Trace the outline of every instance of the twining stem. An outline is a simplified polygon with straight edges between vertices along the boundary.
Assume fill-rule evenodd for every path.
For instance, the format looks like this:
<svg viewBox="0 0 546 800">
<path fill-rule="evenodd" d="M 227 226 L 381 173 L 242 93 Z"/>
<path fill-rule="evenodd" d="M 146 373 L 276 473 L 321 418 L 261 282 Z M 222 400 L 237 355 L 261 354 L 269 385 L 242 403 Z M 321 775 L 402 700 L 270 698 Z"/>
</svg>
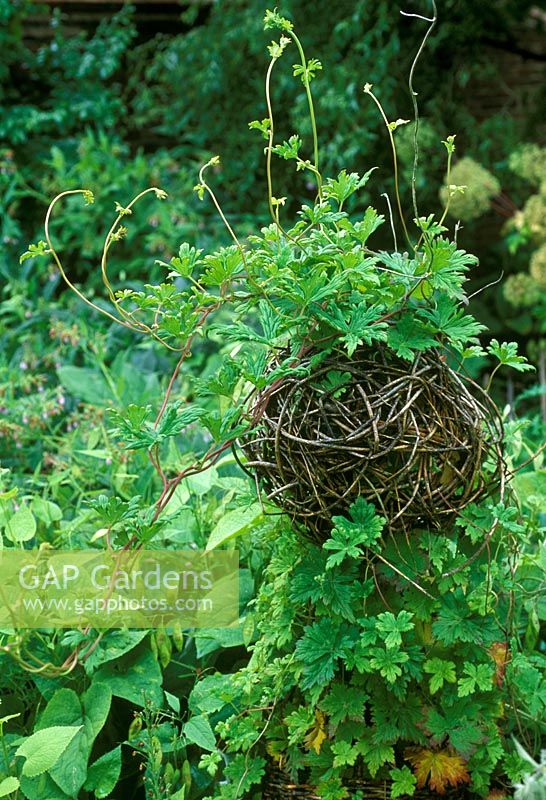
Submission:
<svg viewBox="0 0 546 800">
<path fill-rule="evenodd" d="M 204 175 L 206 169 L 215 164 L 219 163 L 219 159 L 217 157 L 212 159 L 201 167 L 199 171 L 199 186 L 206 190 L 210 197 L 224 225 L 228 231 L 232 239 L 240 252 L 242 261 L 246 269 L 247 265 L 245 253 L 241 243 L 235 233 L 232 227 L 228 221 L 213 191 L 206 181 Z"/>
<path fill-rule="evenodd" d="M 419 219 L 416 191 L 416 180 L 419 155 L 418 142 L 419 114 L 417 98 L 417 94 L 414 90 L 413 81 L 414 73 L 418 62 L 426 45 L 428 39 L 437 21 L 437 10 L 435 0 L 431 0 L 433 11 L 433 17 L 428 20 L 430 24 L 425 34 L 411 66 L 408 81 L 408 86 L 413 106 L 415 123 L 413 140 L 414 148 L 414 154 L 411 185 L 412 199 L 415 218 Z M 420 17 L 422 20 L 427 18 Z M 411 15 L 415 17 L 420 15 Z"/>
<path fill-rule="evenodd" d="M 114 234 L 122 219 L 130 213 L 133 206 L 143 197 L 152 191 L 157 194 L 157 190 L 154 186 L 141 192 L 123 209 L 118 214 L 105 239 L 101 259 L 101 271 L 103 283 L 107 290 L 111 301 L 121 315 L 125 317 L 131 317 L 130 312 L 126 312 L 120 305 L 115 296 L 107 275 L 107 258 L 109 250 L 113 242 L 116 241 Z M 140 325 L 143 323 L 135 323 Z"/>
<path fill-rule="evenodd" d="M 322 181 L 319 169 L 319 152 L 317 126 L 313 100 L 310 85 L 307 62 L 301 42 L 294 32 L 291 30 L 287 33 L 295 43 L 300 56 L 303 69 L 304 83 L 307 98 L 312 129 L 313 143 L 313 156 L 316 180 L 319 200 L 322 200 Z"/>
<path fill-rule="evenodd" d="M 274 121 L 271 98 L 270 85 L 272 71 L 277 59 L 273 58 L 269 65 L 266 75 L 265 88 L 266 102 L 269 121 L 269 138 L 266 155 L 266 168 L 269 210 L 272 218 L 275 222 L 275 215 L 273 207 L 273 197 L 272 174 L 271 164 L 272 160 L 272 152 L 274 137 Z"/>
<path fill-rule="evenodd" d="M 56 196 L 50 204 L 47 211 L 44 225 L 46 242 L 50 253 L 64 281 L 73 292 L 85 303 L 99 313 L 105 316 L 114 322 L 134 332 L 147 334 L 171 351 L 179 352 L 181 348 L 174 347 L 164 340 L 151 328 L 144 323 L 134 319 L 133 315 L 123 310 L 114 295 L 106 273 L 106 263 L 108 251 L 115 238 L 113 234 L 122 217 L 127 214 L 120 213 L 106 238 L 101 261 L 101 271 L 104 284 L 108 292 L 109 298 L 121 316 L 121 318 L 113 314 L 89 300 L 70 280 L 52 243 L 49 227 L 53 210 L 57 203 L 66 196 L 78 194 L 87 195 L 89 190 L 81 189 L 65 191 Z M 142 197 L 150 192 L 154 192 L 158 196 L 164 196 L 163 191 L 153 187 L 142 192 L 130 202 L 125 210 L 130 210 L 133 205 Z"/>
<path fill-rule="evenodd" d="M 51 254 L 60 273 L 64 281 L 75 294 L 85 303 L 96 311 L 106 316 L 116 323 L 134 331 L 136 330 L 134 326 L 119 318 L 89 300 L 71 281 L 68 277 L 64 269 L 57 253 L 52 244 L 49 229 L 49 225 L 52 212 L 57 203 L 63 198 L 70 195 L 81 194 L 86 195 L 86 190 L 80 189 L 64 191 L 55 197 L 48 207 L 45 220 L 45 238 Z"/>
<path fill-rule="evenodd" d="M 395 192 L 397 207 L 401 222 L 407 242 L 413 248 L 402 209 L 399 187 L 399 180 L 398 163 L 396 147 L 394 139 L 393 131 L 380 102 L 371 89 L 371 85 L 367 84 L 364 89 L 365 93 L 369 94 L 375 103 L 379 110 L 388 132 L 393 158 L 393 168 Z"/>
<path fill-rule="evenodd" d="M 445 220 L 448 213 L 451 202 L 452 195 L 452 191 L 450 187 L 451 175 L 451 166 L 453 151 L 454 150 L 450 148 L 448 151 L 447 169 L 446 176 L 446 181 L 448 196 L 445 208 L 439 223 L 441 226 Z"/>
</svg>

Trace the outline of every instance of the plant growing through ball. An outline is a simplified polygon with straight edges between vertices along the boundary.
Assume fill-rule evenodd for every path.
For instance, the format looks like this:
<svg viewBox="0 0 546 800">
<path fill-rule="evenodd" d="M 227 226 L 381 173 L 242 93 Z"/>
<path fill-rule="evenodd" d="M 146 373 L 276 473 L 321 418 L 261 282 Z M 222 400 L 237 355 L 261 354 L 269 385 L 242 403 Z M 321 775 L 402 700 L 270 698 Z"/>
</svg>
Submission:
<svg viewBox="0 0 546 800">
<path fill-rule="evenodd" d="M 362 176 L 344 169 L 335 177 L 322 176 L 312 84 L 322 68 L 318 60 L 307 58 L 289 19 L 267 11 L 264 26 L 280 33 L 270 47 L 265 89 L 267 117 L 249 123 L 263 137 L 271 224 L 240 241 L 208 178 L 220 163 L 215 156 L 200 170 L 196 192 L 210 198 L 224 223 L 231 243 L 209 255 L 185 243 L 167 265 L 164 283 L 116 290 L 107 265 L 111 249 L 120 246 L 136 205 L 150 192 L 165 201 L 161 189 L 146 190 L 125 206 L 120 204 L 104 244 L 100 270 L 109 305 L 90 299 L 72 281 L 54 247 L 51 228 L 57 197 L 47 213 L 45 239 L 22 256 L 49 255 L 84 303 L 171 353 L 174 364 L 160 408 L 134 403 L 111 413 L 112 429 L 128 450 L 145 451 L 158 476 L 155 501 L 101 498 L 95 504 L 108 547 L 130 548 L 153 542 L 170 516 L 170 504 L 183 479 L 207 470 L 231 449 L 255 478 L 265 513 L 288 511 L 294 530 L 282 529 L 257 606 L 255 643 L 251 662 L 234 683 L 235 691 L 214 704 L 220 745 L 202 764 L 210 773 L 227 760 L 218 797 L 240 798 L 263 778 L 266 753 L 271 764 L 308 779 L 324 798 L 343 798 L 352 780 L 389 778 L 393 798 L 424 786 L 440 792 L 472 782 L 473 791 L 485 795 L 495 771 L 517 777 L 498 709 L 507 688 L 508 662 L 519 654 L 514 624 L 512 545 L 524 546 L 526 531 L 507 501 L 502 419 L 487 393 L 465 375 L 465 361 L 484 355 L 520 371 L 529 368 L 514 344 L 492 341 L 483 349 L 478 338 L 485 328 L 466 309 L 465 277 L 477 259 L 460 249 L 444 224 L 452 196 L 461 190 L 448 181 L 455 136 L 445 139 L 448 175 L 446 204 L 439 214 L 420 215 L 413 192 L 411 221 L 404 210 L 398 184 L 396 131 L 406 120 L 389 121 L 371 84 L 363 88 L 383 118 L 394 162 L 386 218 L 373 207 L 358 211 L 358 192 L 369 182 L 386 181 L 371 169 Z M 290 51 L 297 53 L 294 74 L 302 83 L 309 111 L 311 143 L 295 134 L 277 143 L 271 84 L 277 64 Z M 314 181 L 314 195 L 290 222 L 288 200 L 277 190 L 274 156 L 291 163 Z M 213 373 L 197 379 L 188 368 L 193 351 L 205 337 L 217 344 L 222 360 Z M 247 498 L 233 496 L 230 509 L 244 511 L 208 544 L 225 545 L 253 522 L 256 514 Z M 196 424 L 202 432 L 202 449 L 189 458 L 178 449 L 182 437 Z M 392 247 L 377 245 L 381 225 L 391 230 Z M 331 456 L 336 468 L 321 470 L 321 452 Z M 185 375 L 185 395 L 179 391 L 179 376 Z"/>
</svg>

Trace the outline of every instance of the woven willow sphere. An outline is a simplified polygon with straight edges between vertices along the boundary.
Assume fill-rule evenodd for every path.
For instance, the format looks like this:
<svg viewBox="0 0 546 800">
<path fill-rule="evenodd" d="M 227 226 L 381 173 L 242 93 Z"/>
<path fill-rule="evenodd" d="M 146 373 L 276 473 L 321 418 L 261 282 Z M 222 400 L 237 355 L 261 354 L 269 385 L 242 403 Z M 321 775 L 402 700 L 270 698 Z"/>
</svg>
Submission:
<svg viewBox="0 0 546 800">
<path fill-rule="evenodd" d="M 328 538 L 332 516 L 344 513 L 359 496 L 373 503 L 386 518 L 389 529 L 410 529 L 416 525 L 437 525 L 483 495 L 502 479 L 502 425 L 497 409 L 484 391 L 449 368 L 436 350 L 419 354 L 412 363 L 401 359 L 386 347 L 359 348 L 350 359 L 344 351 L 334 351 L 306 377 L 286 376 L 251 397 L 249 408 L 252 429 L 241 444 L 248 460 L 245 467 L 255 475 L 268 496 L 315 540 Z M 484 473 L 483 466 L 487 458 L 494 468 Z"/>
</svg>

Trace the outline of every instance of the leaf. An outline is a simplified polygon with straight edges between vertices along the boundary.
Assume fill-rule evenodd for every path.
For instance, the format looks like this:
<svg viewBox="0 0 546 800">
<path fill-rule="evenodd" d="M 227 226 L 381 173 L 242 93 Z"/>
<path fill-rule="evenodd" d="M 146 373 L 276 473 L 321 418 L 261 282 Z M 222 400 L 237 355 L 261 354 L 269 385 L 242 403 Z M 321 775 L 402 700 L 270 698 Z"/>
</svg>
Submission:
<svg viewBox="0 0 546 800">
<path fill-rule="evenodd" d="M 106 380 L 103 374 L 96 370 L 84 367 L 78 367 L 70 365 L 58 367 L 57 374 L 60 384 L 73 396 L 83 401 L 94 405 L 103 406 L 116 399 L 109 384 Z"/>
<path fill-rule="evenodd" d="M 77 796 L 86 779 L 88 762 L 95 739 L 103 728 L 109 713 L 112 696 L 110 690 L 107 686 L 93 682 L 89 688 L 80 698 L 76 692 L 67 688 L 58 689 L 48 703 L 36 726 L 38 730 L 46 729 L 52 724 L 61 724 L 65 726 L 76 726 L 80 729 L 49 773 L 59 787 L 69 796 Z"/>
<path fill-rule="evenodd" d="M 361 188 L 366 185 L 372 172 L 376 168 L 373 168 L 366 172 L 364 176 L 360 177 L 358 173 L 349 173 L 343 168 L 336 179 L 329 178 L 323 185 L 323 197 L 336 199 L 340 206 L 344 203 L 346 199 Z"/>
<path fill-rule="evenodd" d="M 300 137 L 296 135 L 291 135 L 288 141 L 284 141 L 283 143 L 272 148 L 272 153 L 277 155 L 286 160 L 299 159 L 299 151 L 302 145 L 302 141 Z"/>
<path fill-rule="evenodd" d="M 175 274 L 184 278 L 188 278 L 194 270 L 197 265 L 201 263 L 200 257 L 203 251 L 190 246 L 188 243 L 184 243 L 180 246 L 178 256 L 171 259 L 170 266 Z M 163 262 L 155 262 L 159 263 Z"/>
<path fill-rule="evenodd" d="M 462 286 L 468 267 L 478 263 L 478 259 L 462 250 L 458 250 L 456 244 L 443 238 L 436 238 L 425 244 L 425 254 L 427 258 L 426 268 L 429 275 L 427 282 L 433 289 L 444 293 L 448 297 L 461 300 L 464 296 Z"/>
<path fill-rule="evenodd" d="M 231 279 L 240 271 L 243 266 L 242 256 L 238 246 L 233 245 L 231 246 L 222 248 L 204 258 L 205 268 L 202 279 L 203 283 L 208 286 L 220 286 Z"/>
<path fill-rule="evenodd" d="M 293 73 L 294 77 L 300 76 L 304 85 L 308 84 L 315 76 L 316 72 L 322 70 L 322 66 L 321 62 L 314 58 L 308 60 L 306 65 L 300 64 L 293 64 Z"/>
<path fill-rule="evenodd" d="M 429 329 L 425 325 L 410 314 L 406 314 L 390 328 L 388 334 L 388 344 L 396 353 L 400 357 L 407 360 L 413 360 L 416 351 L 423 351 L 437 345 L 438 343 L 431 334 Z"/>
<path fill-rule="evenodd" d="M 391 791 L 391 797 L 393 800 L 403 795 L 412 796 L 417 782 L 416 778 L 408 767 L 405 766 L 401 768 L 394 768 L 390 770 L 390 776 L 392 780 Z"/>
<path fill-rule="evenodd" d="M 517 371 L 522 372 L 535 369 L 535 367 L 527 362 L 526 358 L 517 354 L 518 344 L 514 342 L 504 342 L 500 345 L 497 339 L 492 339 L 486 351 L 496 357 L 502 365 L 511 367 Z"/>
<path fill-rule="evenodd" d="M 353 559 L 360 558 L 363 553 L 362 548 L 373 546 L 381 534 L 386 520 L 377 514 L 374 506 L 362 498 L 358 498 L 349 508 L 348 516 L 335 516 L 331 519 L 334 524 L 330 537 L 324 544 L 324 549 L 334 551 L 328 559 L 326 565 L 328 570 L 340 564 L 347 558 Z"/>
<path fill-rule="evenodd" d="M 350 644 L 351 640 L 349 636 L 343 632 L 346 624 L 342 625 L 329 618 L 324 618 L 304 628 L 304 636 L 296 643 L 296 657 L 302 662 L 304 675 L 302 689 L 310 688 L 316 685 L 324 685 L 330 681 L 334 674 L 336 664 L 339 658 L 343 657 L 346 647 Z"/>
<path fill-rule="evenodd" d="M 353 224 L 347 219 L 342 219 L 339 223 L 340 227 L 349 231 L 360 244 L 364 245 L 372 233 L 383 223 L 385 219 L 383 215 L 379 215 L 373 207 L 368 207 L 365 212 L 363 219 Z"/>
<path fill-rule="evenodd" d="M 89 655 L 85 660 L 84 665 L 87 674 L 92 674 L 100 665 L 116 659 L 135 648 L 147 635 L 147 630 L 111 630 L 106 633 L 97 646 Z"/>
<path fill-rule="evenodd" d="M 317 755 L 320 753 L 322 745 L 327 738 L 326 727 L 326 716 L 318 710 L 315 710 L 315 723 L 305 738 L 305 745 L 308 750 L 313 750 Z"/>
<path fill-rule="evenodd" d="M 5 531 L 6 535 L 12 542 L 17 543 L 28 541 L 32 539 L 35 535 L 37 526 L 35 518 L 28 506 L 22 505 L 9 519 L 6 524 Z"/>
<path fill-rule="evenodd" d="M 286 18 L 281 16 L 275 9 L 272 11 L 267 9 L 264 18 L 264 29 L 276 28 L 289 33 L 293 28 L 293 23 Z"/>
<path fill-rule="evenodd" d="M 429 709 L 427 720 L 427 729 L 433 737 L 434 743 L 441 743 L 448 737 L 453 748 L 464 757 L 468 757 L 475 750 L 476 746 L 484 741 L 484 731 L 480 719 L 480 706 L 463 699 L 455 702 L 442 713 L 435 709 Z"/>
<path fill-rule="evenodd" d="M 106 798 L 113 790 L 118 782 L 121 771 L 121 745 L 106 753 L 98 759 L 89 767 L 84 788 L 88 791 L 94 792 L 96 798 Z"/>
<path fill-rule="evenodd" d="M 0 798 L 5 797 L 10 794 L 18 790 L 20 785 L 19 780 L 15 777 L 11 776 L 6 778 L 0 782 Z"/>
<path fill-rule="evenodd" d="M 355 581 L 356 576 L 353 565 L 344 573 L 337 570 L 324 569 L 327 563 L 324 552 L 311 551 L 301 561 L 294 570 L 291 588 L 289 593 L 291 600 L 299 604 L 309 601 L 316 604 L 321 601 L 336 614 L 340 614 L 350 621 L 354 621 L 353 602 L 357 585 Z"/>
<path fill-rule="evenodd" d="M 49 501 L 39 496 L 33 498 L 31 505 L 31 509 L 34 515 L 45 524 L 50 525 L 62 519 L 62 510 L 56 503 Z"/>
<path fill-rule="evenodd" d="M 482 691 L 487 691 L 493 688 L 493 668 L 488 664 L 473 664 L 469 662 L 465 662 L 463 672 L 465 677 L 460 678 L 458 684 L 458 694 L 460 698 L 474 693 L 478 689 Z"/>
<path fill-rule="evenodd" d="M 233 700 L 234 691 L 232 687 L 233 683 L 231 676 L 222 674 L 216 674 L 203 677 L 194 686 L 188 699 L 188 706 L 190 710 L 197 713 L 200 712 L 213 713 L 220 710 L 228 703 Z"/>
<path fill-rule="evenodd" d="M 21 255 L 19 259 L 19 263 L 21 264 L 28 259 L 51 254 L 52 250 L 48 247 L 47 243 L 42 240 L 35 244 L 30 244 L 28 250 Z"/>
<path fill-rule="evenodd" d="M 123 440 L 125 449 L 139 450 L 145 448 L 149 449 L 182 432 L 184 428 L 196 421 L 202 419 L 206 412 L 198 406 L 192 404 L 181 410 L 182 401 L 177 401 L 167 407 L 157 428 L 148 418 L 151 410 L 150 406 L 138 406 L 130 403 L 123 413 L 114 409 L 110 410 L 110 417 L 113 423 L 112 432 Z"/>
<path fill-rule="evenodd" d="M 446 295 L 439 295 L 435 309 L 425 309 L 420 312 L 425 318 L 431 322 L 437 331 L 444 334 L 451 343 L 457 347 L 462 348 L 474 340 L 479 333 L 484 330 L 485 326 L 478 322 L 471 316 L 465 314 L 463 310 L 458 310 L 454 302 Z"/>
<path fill-rule="evenodd" d="M 92 743 L 103 728 L 107 720 L 111 705 L 112 695 L 110 688 L 106 685 L 94 680 L 92 684 L 82 696 L 82 701 L 84 709 L 84 721 L 85 731 L 88 743 Z"/>
<path fill-rule="evenodd" d="M 434 658 L 426 661 L 424 665 L 424 671 L 432 675 L 429 683 L 431 694 L 433 694 L 443 687 L 445 682 L 452 683 L 456 682 L 455 664 L 453 662 L 438 658 Z"/>
<path fill-rule="evenodd" d="M 162 674 L 160 666 L 149 649 L 143 647 L 132 651 L 100 667 L 95 674 L 94 682 L 108 685 L 114 696 L 120 697 L 142 707 L 147 699 L 152 705 L 161 707 L 163 702 L 162 679 Z"/>
<path fill-rule="evenodd" d="M 385 763 L 395 764 L 395 756 L 393 746 L 386 744 L 381 744 L 377 743 L 371 739 L 363 739 L 357 745 L 373 778 Z"/>
<path fill-rule="evenodd" d="M 417 788 L 423 788 L 428 784 L 428 788 L 443 795 L 449 787 L 456 787 L 461 784 L 468 783 L 470 778 L 465 761 L 460 756 L 454 755 L 448 750 L 435 751 L 424 748 L 408 748 L 405 753 L 405 758 L 412 764 L 417 781 Z"/>
<path fill-rule="evenodd" d="M 352 356 L 357 347 L 363 343 L 370 344 L 374 341 L 384 341 L 386 337 L 387 323 L 379 321 L 383 315 L 384 307 L 375 305 L 368 308 L 361 304 L 352 308 L 347 318 L 338 306 L 330 304 L 326 310 L 319 306 L 315 309 L 317 316 L 342 334 L 341 341 L 345 343 L 348 355 Z"/>
<path fill-rule="evenodd" d="M 327 695 L 320 703 L 320 707 L 328 716 L 330 725 L 336 727 L 342 722 L 348 719 L 358 720 L 363 718 L 365 704 L 368 699 L 367 693 L 359 687 L 348 686 L 338 683 L 334 683 L 331 687 Z"/>
<path fill-rule="evenodd" d="M 385 678 L 388 683 L 393 684 L 402 674 L 402 670 L 400 665 L 405 663 L 409 660 L 409 656 L 406 652 L 402 652 L 395 649 L 389 649 L 375 648 L 371 651 L 373 656 L 370 662 L 371 669 L 379 671 L 380 675 Z"/>
<path fill-rule="evenodd" d="M 183 732 L 186 739 L 189 743 L 196 744 L 203 749 L 211 751 L 216 749 L 216 739 L 213 731 L 208 719 L 205 715 L 201 714 L 190 718 L 183 728 Z"/>
<path fill-rule="evenodd" d="M 270 118 L 265 118 L 260 121 L 258 120 L 254 120 L 247 124 L 250 130 L 257 130 L 261 132 L 262 136 L 265 140 L 269 140 L 269 134 L 271 126 L 271 122 Z"/>
<path fill-rule="evenodd" d="M 335 755 L 333 765 L 336 768 L 346 766 L 352 766 L 354 765 L 359 754 L 359 750 L 356 746 L 352 746 L 348 741 L 341 740 L 332 744 L 332 751 Z"/>
<path fill-rule="evenodd" d="M 49 771 L 50 776 L 66 795 L 70 796 L 77 795 L 85 781 L 87 769 L 87 762 L 91 750 L 93 738 L 88 743 L 84 723 L 83 710 L 78 694 L 73 690 L 65 687 L 57 690 L 49 701 L 38 722 L 36 729 L 43 730 L 55 725 L 79 727 L 78 733 L 74 737 L 56 763 Z"/>
<path fill-rule="evenodd" d="M 263 519 L 263 510 L 262 506 L 258 501 L 245 508 L 238 508 L 223 515 L 210 534 L 206 547 L 206 551 L 210 551 L 219 546 L 236 537 L 246 534 L 250 529 L 258 524 Z"/>
<path fill-rule="evenodd" d="M 533 472 L 517 473 L 512 480 L 512 485 L 520 501 L 524 506 L 540 510 L 546 507 L 546 469 L 540 469 Z"/>
<path fill-rule="evenodd" d="M 376 628 L 383 636 L 384 643 L 387 649 L 399 647 L 402 643 L 402 633 L 413 629 L 415 625 L 411 621 L 413 614 L 402 609 L 396 617 L 390 612 L 384 612 L 378 615 L 377 619 Z"/>
<path fill-rule="evenodd" d="M 81 726 L 53 726 L 41 730 L 26 738 L 16 751 L 14 755 L 26 758 L 22 771 L 23 776 L 32 777 L 40 775 L 53 767 L 57 762 L 76 734 L 81 730 Z"/>
<path fill-rule="evenodd" d="M 446 645 L 450 645 L 457 641 L 464 642 L 479 642 L 483 641 L 484 626 L 478 622 L 468 618 L 469 610 L 461 590 L 457 589 L 454 593 L 445 597 L 443 607 L 440 611 L 436 620 L 433 624 L 433 634 Z"/>
</svg>

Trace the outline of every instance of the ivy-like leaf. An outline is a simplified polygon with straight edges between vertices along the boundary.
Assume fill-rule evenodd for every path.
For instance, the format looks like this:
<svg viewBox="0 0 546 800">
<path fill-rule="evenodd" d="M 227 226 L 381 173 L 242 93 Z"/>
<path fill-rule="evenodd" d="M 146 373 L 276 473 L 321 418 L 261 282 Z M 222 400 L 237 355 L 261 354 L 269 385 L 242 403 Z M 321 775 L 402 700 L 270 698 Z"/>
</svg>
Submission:
<svg viewBox="0 0 546 800">
<path fill-rule="evenodd" d="M 400 768 L 394 768 L 390 770 L 390 776 L 392 780 L 391 791 L 391 797 L 393 800 L 401 796 L 413 796 L 417 781 L 416 777 L 407 766 Z"/>
<path fill-rule="evenodd" d="M 384 612 L 378 615 L 376 624 L 376 628 L 382 636 L 384 642 L 387 649 L 400 647 L 402 643 L 402 633 L 410 631 L 414 628 L 414 623 L 412 622 L 413 614 L 407 611 L 401 610 L 396 617 L 392 612 Z"/>
<path fill-rule="evenodd" d="M 450 683 L 455 683 L 456 679 L 455 664 L 451 661 L 435 657 L 426 661 L 424 665 L 424 671 L 432 675 L 429 684 L 431 694 L 434 694 L 443 687 L 445 682 Z"/>
<path fill-rule="evenodd" d="M 439 295 L 435 309 L 425 309 L 420 312 L 441 333 L 456 347 L 461 349 L 470 342 L 474 340 L 477 335 L 484 330 L 485 326 L 478 322 L 471 316 L 458 309 L 450 298 L 446 295 Z"/>
<path fill-rule="evenodd" d="M 277 155 L 286 160 L 295 160 L 299 159 L 299 151 L 302 145 L 302 141 L 300 137 L 294 134 L 295 135 L 290 136 L 288 141 L 286 141 L 272 148 L 272 152 Z"/>
<path fill-rule="evenodd" d="M 351 638 L 346 632 L 346 623 L 343 625 L 329 618 L 323 618 L 304 629 L 304 636 L 296 643 L 296 656 L 302 662 L 304 676 L 301 687 L 304 689 L 327 684 L 333 677 L 338 660 L 344 656 L 346 648 L 351 642 Z"/>
<path fill-rule="evenodd" d="M 349 173 L 344 169 L 339 173 L 336 179 L 329 178 L 324 184 L 323 189 L 323 197 L 335 199 L 341 207 L 350 196 L 361 188 L 366 185 L 372 172 L 376 168 L 372 168 L 365 173 L 361 178 L 357 172 Z"/>
<path fill-rule="evenodd" d="M 490 691 L 493 687 L 493 668 L 488 664 L 475 664 L 465 661 L 463 670 L 464 676 L 459 679 L 458 684 L 458 693 L 459 697 L 464 697 L 475 693 L 477 689 L 484 691 Z"/>
<path fill-rule="evenodd" d="M 400 357 L 407 360 L 413 360 L 416 352 L 423 351 L 438 345 L 438 342 L 432 335 L 429 328 L 411 314 L 407 313 L 402 316 L 393 326 L 389 327 L 388 334 L 388 344 L 396 353 Z"/>
<path fill-rule="evenodd" d="M 362 498 L 358 498 L 351 506 L 349 510 L 349 518 L 342 516 L 334 516 L 332 520 L 334 524 L 330 537 L 323 545 L 324 549 L 333 551 L 327 560 L 326 567 L 330 569 L 340 564 L 346 559 L 356 559 L 362 556 L 364 548 L 373 546 L 381 535 L 386 520 L 377 514 L 374 506 Z"/>
<path fill-rule="evenodd" d="M 534 366 L 528 363 L 525 357 L 517 354 L 518 344 L 514 342 L 504 342 L 500 344 L 497 339 L 492 339 L 487 349 L 488 353 L 496 357 L 501 365 L 511 367 L 517 371 L 522 372 L 534 369 Z"/>
<path fill-rule="evenodd" d="M 447 750 L 432 750 L 424 748 L 408 748 L 405 753 L 405 757 L 413 766 L 418 788 L 423 788 L 427 785 L 433 791 L 443 795 L 449 787 L 455 787 L 470 782 L 470 777 L 466 763 L 460 756 L 454 754 Z"/>
<path fill-rule="evenodd" d="M 368 699 L 368 694 L 362 689 L 358 687 L 344 685 L 340 683 L 334 683 L 330 688 L 328 693 L 320 703 L 320 707 L 328 716 L 330 725 L 336 727 L 342 722 L 348 719 L 358 720 L 363 718 L 365 704 Z"/>
</svg>

